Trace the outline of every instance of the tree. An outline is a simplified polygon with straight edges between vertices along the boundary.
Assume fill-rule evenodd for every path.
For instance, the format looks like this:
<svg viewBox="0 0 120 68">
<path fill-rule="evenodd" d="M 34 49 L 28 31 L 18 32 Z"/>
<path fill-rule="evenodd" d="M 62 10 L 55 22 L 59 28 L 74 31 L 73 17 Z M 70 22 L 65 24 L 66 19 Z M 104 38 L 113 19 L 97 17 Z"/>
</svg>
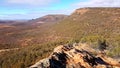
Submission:
<svg viewBox="0 0 120 68">
<path fill-rule="evenodd" d="M 106 43 L 106 40 L 103 41 L 99 40 L 98 41 L 99 50 L 102 51 L 106 50 L 108 46 Z"/>
</svg>

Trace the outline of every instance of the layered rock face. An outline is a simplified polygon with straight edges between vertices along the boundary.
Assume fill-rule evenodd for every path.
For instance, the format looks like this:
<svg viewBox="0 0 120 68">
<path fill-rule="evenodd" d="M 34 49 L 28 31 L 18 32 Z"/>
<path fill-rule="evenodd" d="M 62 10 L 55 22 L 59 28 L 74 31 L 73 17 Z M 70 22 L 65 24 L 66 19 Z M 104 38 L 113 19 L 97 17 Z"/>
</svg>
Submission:
<svg viewBox="0 0 120 68">
<path fill-rule="evenodd" d="M 42 60 L 41 60 L 35 64 L 28 68 L 114 68 L 112 67 L 116 68 L 120 68 L 120 63 L 114 59 L 111 58 L 104 55 L 105 54 L 97 53 L 99 51 L 92 49 L 94 48 L 89 47 L 91 46 L 86 44 L 80 43 L 77 43 L 70 45 L 71 44 L 67 45 L 61 45 L 55 48 L 53 52 L 49 57 Z M 95 54 L 96 52 L 96 56 Z"/>
</svg>

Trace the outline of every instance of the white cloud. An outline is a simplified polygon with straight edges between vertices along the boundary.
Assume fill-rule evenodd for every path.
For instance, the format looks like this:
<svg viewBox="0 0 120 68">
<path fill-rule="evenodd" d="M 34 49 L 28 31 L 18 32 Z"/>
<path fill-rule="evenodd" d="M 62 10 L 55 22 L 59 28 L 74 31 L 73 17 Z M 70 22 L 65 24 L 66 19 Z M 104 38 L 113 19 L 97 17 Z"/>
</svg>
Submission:
<svg viewBox="0 0 120 68">
<path fill-rule="evenodd" d="M 17 4 L 30 5 L 47 5 L 54 2 L 57 2 L 59 0 L 6 0 L 7 3 L 12 4 Z"/>
<path fill-rule="evenodd" d="M 74 5 L 78 7 L 120 7 L 120 0 L 88 0 L 90 1 L 82 2 L 75 4 Z"/>
<path fill-rule="evenodd" d="M 53 4 L 57 2 L 58 4 L 60 0 L 5 0 L 5 4 L 6 3 L 10 6 L 12 3 L 12 6 L 17 4 L 18 5 L 26 6 L 26 5 L 31 8 L 27 8 L 30 9 L 32 9 L 27 12 L 23 14 L 18 14 L 20 13 L 14 14 L 12 14 L 0 15 L 0 19 L 30 19 L 39 17 L 44 15 L 51 14 L 62 14 L 60 13 L 65 14 L 69 14 L 73 12 L 73 10 L 78 9 L 76 8 L 89 7 L 120 7 L 120 0 L 89 0 L 82 2 L 76 3 L 68 7 L 68 9 L 54 10 L 49 10 L 49 9 L 48 7 L 47 7 L 46 8 L 42 6 L 48 5 L 47 6 L 51 4 Z M 40 7 L 38 8 L 43 8 L 48 9 L 48 10 L 46 10 L 47 11 L 41 9 L 41 10 L 42 11 L 33 9 L 37 7 L 35 6 L 39 6 L 36 8 Z M 34 6 L 36 7 L 31 7 Z M 37 12 L 34 12 L 35 11 Z"/>
<path fill-rule="evenodd" d="M 65 10 L 67 9 L 63 10 L 53 10 L 55 11 L 51 10 L 52 11 L 48 10 L 50 11 L 38 12 L 32 12 L 24 14 L 8 14 L 0 15 L 0 19 L 7 20 L 5 19 L 11 20 L 24 19 L 33 19 L 38 18 L 42 16 L 44 16 L 50 14 L 65 14 L 69 15 L 72 11 L 73 10 L 67 10 L 69 9 Z"/>
</svg>

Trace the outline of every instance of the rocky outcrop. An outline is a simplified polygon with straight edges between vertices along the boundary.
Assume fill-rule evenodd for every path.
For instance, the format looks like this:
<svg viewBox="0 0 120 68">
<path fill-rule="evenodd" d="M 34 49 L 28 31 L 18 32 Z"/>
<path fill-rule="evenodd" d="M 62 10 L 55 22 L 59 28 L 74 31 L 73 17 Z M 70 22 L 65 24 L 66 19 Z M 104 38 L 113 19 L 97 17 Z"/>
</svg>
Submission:
<svg viewBox="0 0 120 68">
<path fill-rule="evenodd" d="M 80 8 L 82 9 L 78 9 L 74 12 L 72 13 L 75 14 L 81 15 L 87 12 L 88 10 L 89 12 L 89 8 Z"/>
<path fill-rule="evenodd" d="M 97 51 L 90 47 L 91 46 L 86 44 L 80 43 L 77 43 L 70 45 L 71 44 L 67 45 L 61 45 L 55 48 L 53 52 L 49 57 L 42 60 L 41 60 L 35 64 L 28 68 L 114 68 L 112 67 L 120 68 L 120 64 L 119 62 L 115 60 L 100 53 L 97 53 L 99 51 Z M 95 54 L 96 53 L 96 56 Z"/>
</svg>

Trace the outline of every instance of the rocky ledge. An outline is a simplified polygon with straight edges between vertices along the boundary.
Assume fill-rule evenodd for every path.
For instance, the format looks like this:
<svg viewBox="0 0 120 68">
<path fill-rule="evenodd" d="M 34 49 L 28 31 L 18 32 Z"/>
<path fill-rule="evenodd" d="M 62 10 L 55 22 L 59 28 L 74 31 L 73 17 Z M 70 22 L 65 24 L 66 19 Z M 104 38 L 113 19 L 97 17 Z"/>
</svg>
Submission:
<svg viewBox="0 0 120 68">
<path fill-rule="evenodd" d="M 100 52 L 96 50 L 95 50 L 91 47 L 89 47 L 91 46 L 84 43 L 74 43 L 76 44 L 68 45 L 61 45 L 55 48 L 52 54 L 47 58 L 41 60 L 35 64 L 28 68 L 120 68 L 120 62 L 119 62 L 116 60 L 106 56 L 107 55 L 103 54 Z"/>
</svg>

